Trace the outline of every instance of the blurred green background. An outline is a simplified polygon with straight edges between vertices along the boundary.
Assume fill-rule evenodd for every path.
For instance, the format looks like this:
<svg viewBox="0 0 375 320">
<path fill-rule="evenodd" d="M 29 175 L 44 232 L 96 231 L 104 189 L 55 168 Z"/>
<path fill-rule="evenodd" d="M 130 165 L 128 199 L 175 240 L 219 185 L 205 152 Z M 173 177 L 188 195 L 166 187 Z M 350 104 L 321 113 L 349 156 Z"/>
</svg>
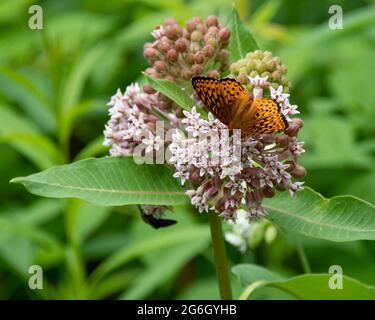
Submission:
<svg viewBox="0 0 375 320">
<path fill-rule="evenodd" d="M 195 15 L 205 18 L 211 14 L 217 14 L 224 25 L 228 22 L 232 1 L 168 0 L 74 0 L 58 1 L 0 0 L 0 188 L 1 192 L 0 215 L 0 299 L 12 299 L 153 298 L 166 299 L 219 298 L 208 234 L 200 231 L 206 220 L 205 216 L 196 216 L 189 207 L 180 207 L 169 215 L 180 222 L 174 227 L 156 231 L 143 223 L 134 207 L 100 208 L 75 200 L 42 199 L 27 193 L 21 185 L 9 185 L 9 180 L 16 176 L 24 176 L 53 166 L 107 153 L 102 144 L 102 132 L 108 117 L 106 103 L 118 88 L 124 89 L 130 83 L 141 79 L 140 74 L 147 66 L 142 54 L 143 43 L 151 40 L 150 31 L 170 16 L 181 23 Z M 326 196 L 352 194 L 370 202 L 375 203 L 375 94 L 373 76 L 375 69 L 375 7 L 373 1 L 297 1 L 235 1 L 241 17 L 252 30 L 262 49 L 270 50 L 288 66 L 288 74 L 292 83 L 291 102 L 298 105 L 305 125 L 301 133 L 307 151 L 301 159 L 308 172 L 306 184 Z M 313 273 L 326 272 L 331 264 L 341 265 L 345 274 L 375 286 L 375 245 L 369 241 L 341 243 L 301 238 Z M 267 242 L 262 230 L 255 245 L 243 254 L 228 245 L 231 263 L 252 262 L 287 275 L 301 274 L 303 270 L 295 244 L 295 237 L 278 232 L 276 238 Z M 331 31 L 328 27 L 330 5 L 341 5 L 344 13 L 344 29 Z M 29 290 L 29 267 L 34 264 L 42 265 L 44 272 L 43 290 Z M 39 4 L 43 9 L 43 30 L 29 30 L 29 6 Z M 259 290 L 258 299 L 290 298 L 275 290 Z M 148 245 L 162 237 L 171 241 L 157 250 L 150 250 Z M 179 230 L 198 235 L 190 241 L 179 238 Z M 103 265 L 111 267 L 99 281 L 95 276 Z M 240 289 L 237 279 L 233 276 L 234 293 L 237 297 Z M 127 257 L 119 266 L 115 261 L 118 256 Z"/>
</svg>

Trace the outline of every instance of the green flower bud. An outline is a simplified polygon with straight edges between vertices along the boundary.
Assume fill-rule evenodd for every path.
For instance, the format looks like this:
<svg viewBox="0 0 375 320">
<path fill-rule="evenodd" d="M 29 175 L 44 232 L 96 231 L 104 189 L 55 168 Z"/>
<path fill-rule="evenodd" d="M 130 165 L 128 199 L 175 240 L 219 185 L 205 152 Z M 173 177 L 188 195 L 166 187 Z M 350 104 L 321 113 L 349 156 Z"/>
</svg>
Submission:
<svg viewBox="0 0 375 320">
<path fill-rule="evenodd" d="M 234 63 L 230 67 L 231 76 L 238 77 L 240 73 L 241 79 L 237 79 L 250 91 L 253 89 L 251 83 L 248 81 L 245 82 L 244 79 L 245 75 L 249 77 L 261 76 L 262 77 L 268 76 L 268 81 L 273 88 L 277 89 L 282 84 L 284 92 L 289 92 L 290 87 L 290 83 L 286 75 L 287 69 L 281 62 L 280 58 L 273 56 L 271 52 L 267 51 L 256 50 L 256 51 L 247 53 L 245 57 Z"/>
<path fill-rule="evenodd" d="M 200 31 L 196 30 L 192 32 L 191 36 L 191 40 L 195 42 L 199 42 L 202 38 L 202 33 Z"/>
</svg>

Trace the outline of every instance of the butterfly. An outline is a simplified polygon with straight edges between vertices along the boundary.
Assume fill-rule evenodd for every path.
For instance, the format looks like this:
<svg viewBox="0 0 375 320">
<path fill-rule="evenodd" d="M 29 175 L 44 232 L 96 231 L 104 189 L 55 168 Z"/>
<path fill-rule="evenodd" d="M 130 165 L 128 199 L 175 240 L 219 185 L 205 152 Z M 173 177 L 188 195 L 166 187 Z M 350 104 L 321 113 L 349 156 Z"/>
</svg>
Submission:
<svg viewBox="0 0 375 320">
<path fill-rule="evenodd" d="M 216 79 L 210 77 L 196 76 L 192 78 L 192 84 L 196 93 L 199 98 L 215 116 L 231 130 L 236 129 L 241 129 L 242 136 L 265 134 L 275 134 L 288 128 L 288 123 L 285 117 L 280 111 L 280 107 L 275 100 L 267 98 L 253 98 L 252 94 L 248 91 L 237 81 L 231 78 Z"/>
</svg>

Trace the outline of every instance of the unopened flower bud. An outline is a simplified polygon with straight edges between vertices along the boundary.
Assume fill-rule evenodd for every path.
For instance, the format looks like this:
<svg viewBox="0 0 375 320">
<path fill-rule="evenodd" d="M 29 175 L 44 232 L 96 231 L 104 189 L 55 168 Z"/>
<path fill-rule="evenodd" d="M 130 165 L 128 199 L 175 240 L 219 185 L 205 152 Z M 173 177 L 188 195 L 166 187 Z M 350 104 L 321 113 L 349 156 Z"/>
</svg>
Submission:
<svg viewBox="0 0 375 320">
<path fill-rule="evenodd" d="M 165 33 L 168 38 L 172 40 L 174 40 L 178 38 L 181 34 L 181 30 L 180 27 L 176 24 L 168 26 L 165 29 Z"/>
<path fill-rule="evenodd" d="M 302 166 L 297 164 L 291 173 L 294 176 L 303 178 L 306 174 L 306 169 Z"/>
<path fill-rule="evenodd" d="M 146 74 L 151 76 L 155 78 L 160 78 L 160 76 L 157 71 L 153 68 L 147 68 L 145 71 Z"/>
<path fill-rule="evenodd" d="M 187 69 L 183 69 L 185 70 L 182 70 L 181 75 L 182 79 L 187 80 L 185 81 L 190 81 L 193 75 L 191 71 L 192 70 Z"/>
<path fill-rule="evenodd" d="M 219 78 L 219 76 L 220 76 L 218 71 L 216 70 L 212 70 L 208 71 L 207 75 L 210 77 L 215 78 Z"/>
<path fill-rule="evenodd" d="M 159 41 L 158 48 L 163 54 L 166 54 L 172 47 L 169 41 L 163 40 L 161 41 Z"/>
<path fill-rule="evenodd" d="M 286 135 L 284 134 L 280 136 L 279 135 L 276 139 L 277 144 L 278 142 L 279 147 L 284 148 L 286 148 L 288 145 L 289 141 L 289 137 Z"/>
<path fill-rule="evenodd" d="M 267 186 L 263 188 L 262 191 L 263 195 L 268 198 L 272 198 L 275 194 L 275 189 L 268 186 Z"/>
<path fill-rule="evenodd" d="M 172 82 L 175 82 L 175 78 L 173 76 L 169 75 L 167 75 L 167 77 L 166 75 L 164 79 Z"/>
<path fill-rule="evenodd" d="M 143 91 L 148 94 L 154 94 L 155 92 L 155 91 L 150 84 L 144 84 L 143 87 Z"/>
<path fill-rule="evenodd" d="M 218 57 L 219 61 L 222 63 L 226 63 L 230 58 L 230 52 L 227 50 L 223 49 L 219 52 Z"/>
<path fill-rule="evenodd" d="M 298 118 L 294 118 L 289 124 L 289 126 L 285 131 L 285 132 L 288 136 L 292 137 L 297 135 L 300 128 L 302 128 L 303 124 L 303 122 L 302 120 Z"/>
<path fill-rule="evenodd" d="M 160 72 L 165 70 L 166 69 L 166 65 L 164 61 L 158 60 L 160 61 L 156 61 L 154 64 L 155 69 Z"/>
<path fill-rule="evenodd" d="M 195 21 L 193 21 L 192 19 L 187 21 L 185 26 L 188 32 L 190 32 L 190 33 L 194 31 L 196 27 L 196 25 Z"/>
<path fill-rule="evenodd" d="M 157 57 L 158 53 L 159 52 L 155 49 L 149 47 L 144 49 L 144 57 L 148 59 L 152 59 Z"/>
<path fill-rule="evenodd" d="M 192 74 L 194 75 L 198 75 L 202 73 L 203 72 L 203 68 L 201 64 L 194 64 L 191 69 Z"/>
<path fill-rule="evenodd" d="M 207 19 L 207 25 L 210 26 L 217 26 L 219 22 L 218 23 L 218 18 L 214 15 L 210 15 Z"/>
<path fill-rule="evenodd" d="M 209 34 L 213 36 L 214 35 L 218 33 L 219 31 L 218 27 L 214 26 L 210 26 L 207 31 L 207 34 Z"/>
<path fill-rule="evenodd" d="M 170 49 L 167 53 L 167 59 L 172 62 L 176 62 L 178 59 L 178 54 L 176 50 L 174 49 Z"/>
<path fill-rule="evenodd" d="M 181 38 L 179 39 L 175 42 L 175 46 L 177 50 L 177 51 L 181 52 L 181 53 L 186 51 L 188 46 L 188 40 L 184 39 L 185 38 Z"/>
<path fill-rule="evenodd" d="M 215 53 L 215 51 L 213 47 L 209 45 L 206 45 L 202 50 L 202 51 L 207 58 L 212 58 Z"/>
<path fill-rule="evenodd" d="M 176 23 L 175 19 L 171 18 L 167 18 L 164 22 L 165 25 L 168 26 L 176 25 Z"/>
<path fill-rule="evenodd" d="M 186 56 L 185 61 L 188 62 L 186 63 L 190 65 L 194 64 L 195 61 L 194 56 L 194 55 L 190 53 Z"/>
<path fill-rule="evenodd" d="M 231 34 L 230 30 L 226 27 L 222 27 L 224 28 L 221 28 L 219 32 L 219 36 L 221 41 L 225 42 L 229 40 Z"/>
<path fill-rule="evenodd" d="M 203 63 L 205 59 L 205 57 L 203 53 L 202 52 L 198 52 L 198 53 L 194 55 L 194 59 L 195 63 L 199 64 L 203 64 Z"/>
<path fill-rule="evenodd" d="M 196 30 L 192 32 L 191 36 L 191 40 L 195 42 L 199 42 L 202 38 L 202 33 L 200 31 Z"/>
<path fill-rule="evenodd" d="M 206 45 L 209 45 L 212 46 L 215 50 L 218 46 L 218 42 L 215 37 L 210 37 L 205 41 Z"/>
</svg>

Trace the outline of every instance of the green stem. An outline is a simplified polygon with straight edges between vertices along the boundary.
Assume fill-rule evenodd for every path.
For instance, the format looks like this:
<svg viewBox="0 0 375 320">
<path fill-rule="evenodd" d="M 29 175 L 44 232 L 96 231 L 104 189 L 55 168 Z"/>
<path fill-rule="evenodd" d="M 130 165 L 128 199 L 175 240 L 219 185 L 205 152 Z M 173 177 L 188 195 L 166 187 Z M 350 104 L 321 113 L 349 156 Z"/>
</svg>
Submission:
<svg viewBox="0 0 375 320">
<path fill-rule="evenodd" d="M 297 239 L 296 243 L 296 247 L 298 255 L 300 259 L 304 273 L 311 273 L 311 268 L 307 257 L 303 247 L 300 241 Z"/>
<path fill-rule="evenodd" d="M 220 217 L 215 213 L 208 213 L 209 221 L 210 225 L 212 242 L 215 264 L 218 283 L 221 299 L 226 300 L 232 300 L 232 294 L 229 276 L 228 263 L 225 246 Z"/>
</svg>

